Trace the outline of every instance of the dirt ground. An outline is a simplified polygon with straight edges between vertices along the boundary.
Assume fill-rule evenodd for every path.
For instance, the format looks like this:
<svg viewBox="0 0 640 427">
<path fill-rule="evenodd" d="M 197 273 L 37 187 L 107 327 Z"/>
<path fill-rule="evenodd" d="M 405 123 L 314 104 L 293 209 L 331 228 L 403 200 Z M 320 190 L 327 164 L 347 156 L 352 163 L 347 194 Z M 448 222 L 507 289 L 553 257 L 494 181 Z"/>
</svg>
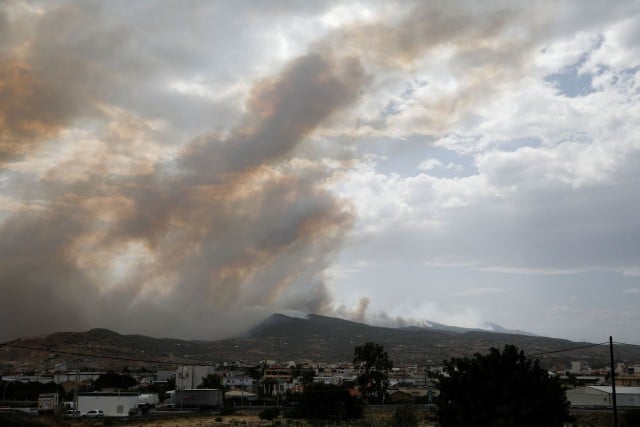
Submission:
<svg viewBox="0 0 640 427">
<path fill-rule="evenodd" d="M 240 415 L 218 416 L 213 415 L 209 416 L 162 419 L 158 419 L 146 421 L 142 420 L 125 424 L 126 427 L 212 427 L 235 426 L 247 427 L 268 426 L 275 425 L 270 421 L 262 420 L 255 414 L 238 414 Z M 302 420 L 279 418 L 273 422 L 277 425 L 295 427 L 310 427 L 335 426 L 335 423 L 328 422 L 325 424 L 315 424 Z M 352 425 L 360 427 L 368 426 L 373 427 L 386 427 L 390 425 L 385 417 L 381 417 L 377 415 L 373 417 L 368 417 L 364 420 L 354 421 Z M 429 427 L 433 424 L 420 424 L 420 427 Z M 343 426 L 347 426 L 350 424 L 337 424 Z M 96 424 L 91 427 L 99 427 Z"/>
<path fill-rule="evenodd" d="M 271 421 L 260 420 L 257 415 L 231 415 L 229 416 L 209 416 L 182 418 L 162 419 L 145 422 L 135 423 L 129 424 L 129 426 L 144 427 L 194 427 L 239 426 L 253 427 L 256 426 L 271 426 Z M 281 420 L 281 424 L 285 425 L 286 421 Z M 289 424 L 293 426 L 297 424 Z M 305 424 L 298 424 L 301 426 Z"/>
</svg>

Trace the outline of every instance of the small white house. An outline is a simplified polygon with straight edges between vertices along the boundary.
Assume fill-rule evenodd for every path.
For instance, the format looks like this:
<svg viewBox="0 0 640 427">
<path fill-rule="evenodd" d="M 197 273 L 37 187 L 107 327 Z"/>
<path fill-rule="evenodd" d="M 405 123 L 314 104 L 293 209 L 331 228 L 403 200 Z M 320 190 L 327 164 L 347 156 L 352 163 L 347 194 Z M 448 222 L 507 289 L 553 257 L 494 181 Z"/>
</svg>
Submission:
<svg viewBox="0 0 640 427">
<path fill-rule="evenodd" d="M 90 393 L 78 393 L 78 409 L 83 417 L 88 411 L 95 410 L 102 410 L 107 417 L 127 417 L 132 409 L 136 409 L 138 405 L 138 394 L 134 392 L 94 392 Z"/>
<path fill-rule="evenodd" d="M 565 391 L 568 400 L 572 406 L 603 407 L 611 407 L 613 402 L 611 386 L 586 386 Z M 616 402 L 618 407 L 640 407 L 640 387 L 632 387 L 616 386 Z"/>
</svg>

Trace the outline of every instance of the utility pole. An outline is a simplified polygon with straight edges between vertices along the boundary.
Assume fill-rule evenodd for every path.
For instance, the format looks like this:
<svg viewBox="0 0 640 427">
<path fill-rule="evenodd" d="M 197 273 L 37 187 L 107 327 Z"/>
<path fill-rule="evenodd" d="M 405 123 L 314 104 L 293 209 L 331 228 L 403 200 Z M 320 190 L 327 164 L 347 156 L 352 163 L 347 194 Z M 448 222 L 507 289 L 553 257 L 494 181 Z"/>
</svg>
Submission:
<svg viewBox="0 0 640 427">
<path fill-rule="evenodd" d="M 617 406 L 616 392 L 615 385 L 615 370 L 613 350 L 613 345 L 612 336 L 609 337 L 610 351 L 611 375 L 610 375 L 612 390 L 612 403 L 613 407 L 614 427 L 618 427 Z"/>
<path fill-rule="evenodd" d="M 74 409 L 73 415 L 75 418 L 78 414 L 79 415 L 77 411 L 79 411 L 78 405 L 79 401 L 78 397 L 79 385 L 79 376 L 80 360 L 76 358 L 76 376 L 74 392 L 74 406 L 73 411 Z"/>
</svg>

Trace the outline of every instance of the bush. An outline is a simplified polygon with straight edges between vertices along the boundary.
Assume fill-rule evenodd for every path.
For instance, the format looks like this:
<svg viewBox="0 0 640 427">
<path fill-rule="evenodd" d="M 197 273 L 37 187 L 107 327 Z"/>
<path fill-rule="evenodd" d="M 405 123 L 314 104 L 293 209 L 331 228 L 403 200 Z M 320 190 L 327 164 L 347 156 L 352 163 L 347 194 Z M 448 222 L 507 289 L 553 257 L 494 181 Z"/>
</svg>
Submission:
<svg viewBox="0 0 640 427">
<path fill-rule="evenodd" d="M 260 419 L 267 420 L 271 421 L 279 416 L 280 412 L 279 408 L 275 407 L 267 407 L 259 413 L 259 415 Z"/>
<path fill-rule="evenodd" d="M 640 409 L 629 409 L 624 412 L 621 419 L 621 427 L 640 427 Z"/>
<path fill-rule="evenodd" d="M 320 384 L 314 384 L 305 388 L 294 411 L 294 416 L 299 418 L 312 419 L 333 419 L 338 420 L 362 418 L 364 409 L 362 402 L 358 399 L 352 396 L 347 389 L 341 386 Z"/>
<path fill-rule="evenodd" d="M 235 406 L 232 400 L 224 400 L 223 403 L 223 407 L 221 411 L 221 415 L 226 415 L 226 416 L 235 414 Z"/>
<path fill-rule="evenodd" d="M 416 413 L 414 405 L 405 404 L 407 405 L 398 406 L 394 412 L 393 421 L 393 427 L 418 427 L 418 417 Z"/>
</svg>

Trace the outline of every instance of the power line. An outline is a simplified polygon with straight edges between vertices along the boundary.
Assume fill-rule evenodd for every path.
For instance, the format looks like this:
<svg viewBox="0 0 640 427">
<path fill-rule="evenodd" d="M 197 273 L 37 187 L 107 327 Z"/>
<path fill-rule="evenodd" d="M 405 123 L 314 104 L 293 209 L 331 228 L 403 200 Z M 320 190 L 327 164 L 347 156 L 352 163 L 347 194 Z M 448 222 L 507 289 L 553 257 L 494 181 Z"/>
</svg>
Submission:
<svg viewBox="0 0 640 427">
<path fill-rule="evenodd" d="M 27 350 L 61 354 L 79 357 L 83 357 L 126 361 L 135 362 L 154 363 L 168 365 L 173 365 L 177 366 L 183 364 L 195 365 L 192 360 L 182 362 L 162 360 L 146 359 L 130 357 L 103 355 L 75 352 L 30 347 L 7 343 L 0 343 L 0 347 L 9 347 Z M 531 358 L 541 356 L 596 347 L 610 344 L 608 342 L 604 342 L 567 348 L 536 353 L 528 354 L 526 358 Z M 621 342 L 613 342 L 617 345 L 623 345 L 636 347 L 640 347 L 640 345 Z M 209 365 L 201 365 L 205 366 Z"/>
<path fill-rule="evenodd" d="M 528 358 L 539 356 L 550 354 L 559 353 L 568 351 L 577 350 L 594 347 L 598 346 L 609 345 L 609 342 L 602 342 L 604 343 L 599 343 L 586 345 L 550 351 L 531 354 L 527 355 Z M 636 344 L 620 342 L 613 342 L 614 345 L 623 345 L 627 346 L 640 347 L 640 345 Z"/>
<path fill-rule="evenodd" d="M 562 349 L 543 352 L 531 354 L 527 355 L 528 358 L 539 356 L 564 352 L 575 350 L 577 350 L 594 347 L 599 346 L 606 345 L 610 344 L 608 342 L 604 342 L 602 343 L 592 344 L 574 347 Z"/>
<path fill-rule="evenodd" d="M 640 344 L 636 344 L 620 342 L 614 342 L 613 344 L 619 345 L 623 345 L 636 347 L 640 347 Z"/>
</svg>

